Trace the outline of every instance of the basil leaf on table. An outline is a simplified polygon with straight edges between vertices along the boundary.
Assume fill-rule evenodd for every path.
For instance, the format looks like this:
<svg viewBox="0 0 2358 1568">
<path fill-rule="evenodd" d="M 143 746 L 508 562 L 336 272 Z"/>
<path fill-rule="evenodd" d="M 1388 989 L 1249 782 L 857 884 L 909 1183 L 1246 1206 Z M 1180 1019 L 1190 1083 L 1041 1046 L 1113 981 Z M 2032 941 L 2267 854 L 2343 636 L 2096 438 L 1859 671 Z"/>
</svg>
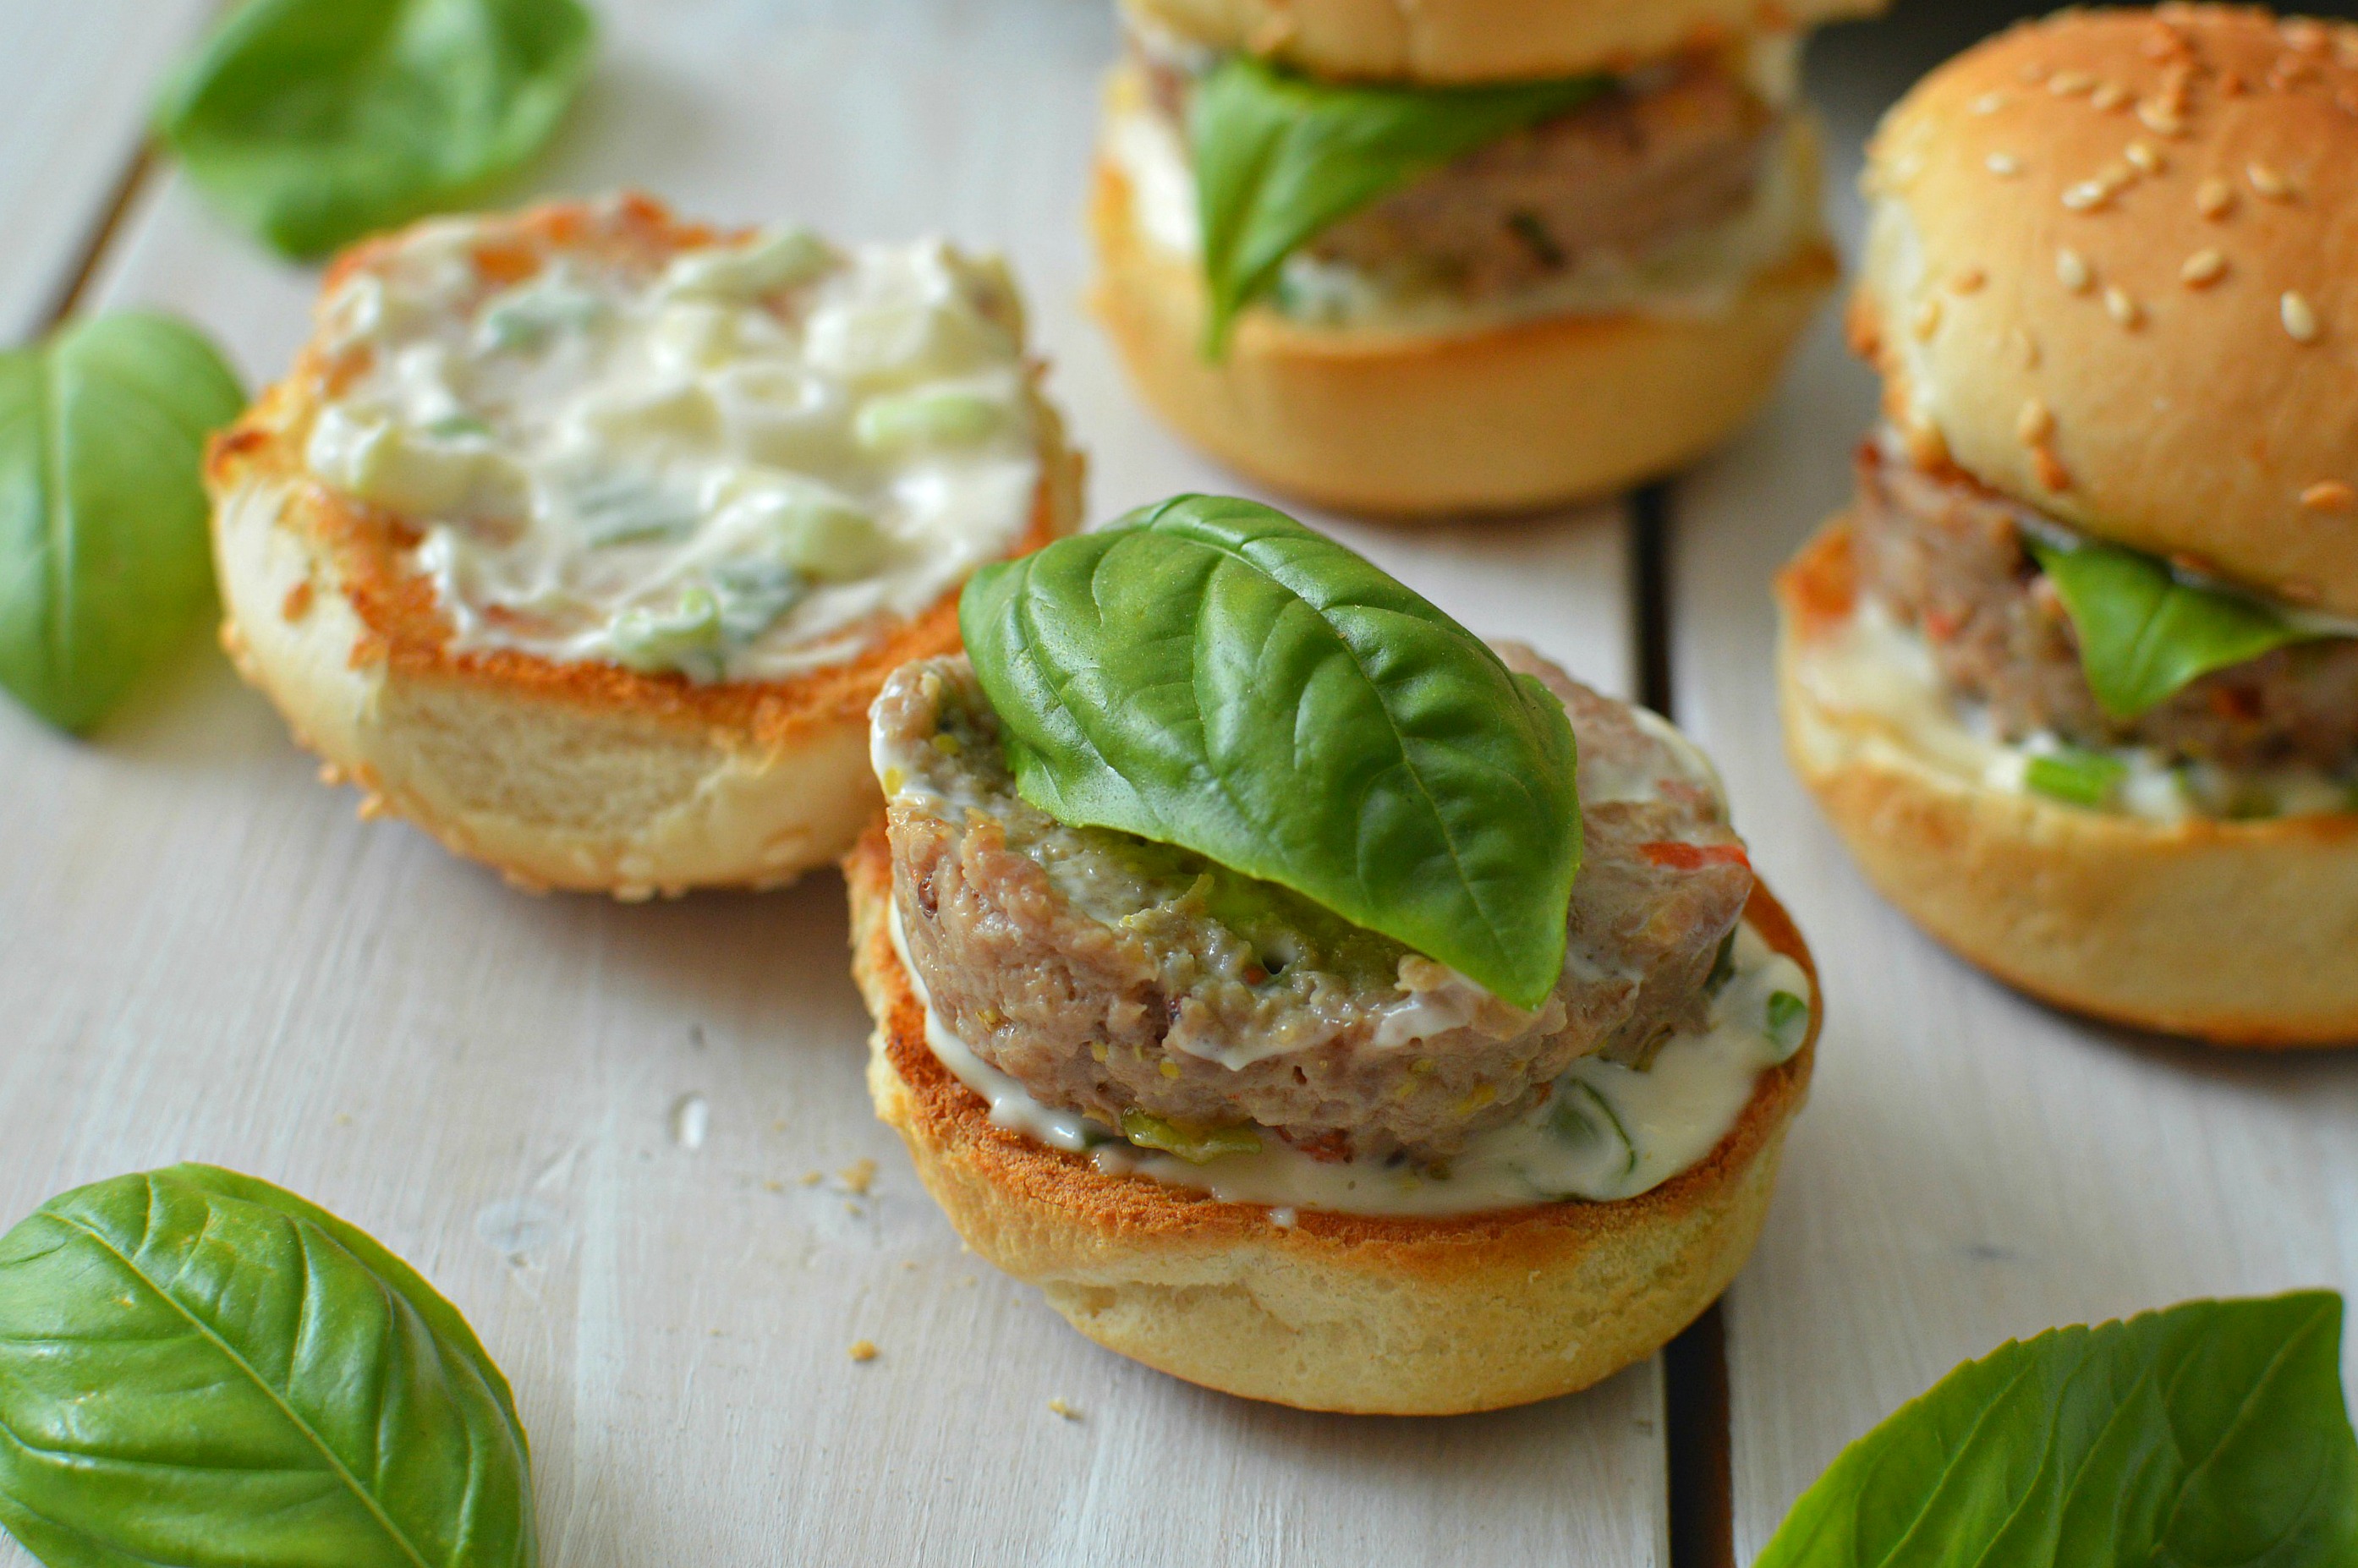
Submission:
<svg viewBox="0 0 2358 1568">
<path fill-rule="evenodd" d="M 1613 78 L 1595 76 L 1495 86 L 1422 88 L 1313 81 L 1243 54 L 1217 65 L 1194 90 L 1188 110 L 1209 306 L 1205 351 L 1215 358 L 1223 351 L 1238 312 L 1271 287 L 1286 258 L 1321 231 L 1381 197 L 1482 146 L 1578 107 L 1611 89 Z"/>
<path fill-rule="evenodd" d="M 217 27 L 166 92 L 157 126 L 205 195 L 236 221 L 289 256 L 310 256 L 373 231 L 460 203 L 493 180 L 517 170 L 544 145 L 578 92 L 591 58 L 594 25 L 579 0 L 250 0 Z"/>
<path fill-rule="evenodd" d="M 1535 1007 L 1558 981 L 1566 947 L 1568 903 L 1582 849 L 1573 732 L 1561 703 L 1536 680 L 1514 675 L 1479 639 L 1353 552 L 1271 508 L 1248 501 L 1186 494 L 976 575 L 961 596 L 961 629 L 984 693 L 998 713 L 1019 794 L 1062 822 L 1116 829 L 1185 848 L 1243 874 L 1277 883 L 1457 969 L 1515 1005 Z"/>
<path fill-rule="evenodd" d="M 2302 1292 L 2271 1299 L 2194 1303 L 2120 1322 L 2052 1331 L 1963 1366 L 1849 1448 L 1793 1508 L 1755 1568 L 1848 1568 L 1922 1563 L 1981 1564 L 1987 1568 L 2121 1568 L 2196 1563 L 2210 1568 L 2342 1568 L 2358 1559 L 2358 1448 L 2345 1408 L 2338 1366 L 2342 1302 L 2331 1292 Z"/>
<path fill-rule="evenodd" d="M 457 1310 L 410 1268 L 350 1224 L 274 1185 L 214 1167 L 186 1165 L 102 1182 L 53 1198 L 0 1239 L 0 1522 L 51 1568 L 114 1568 L 119 1564 L 266 1563 L 287 1568 L 528 1568 L 538 1559 L 526 1438 L 506 1381 Z"/>
<path fill-rule="evenodd" d="M 33 710 L 62 728 L 80 731 L 96 723 L 157 659 L 188 636 L 214 603 L 201 469 L 204 438 L 236 417 L 245 402 L 237 380 L 209 342 L 190 328 L 159 315 L 121 314 L 74 323 L 40 347 L 0 353 L 0 682 Z"/>
<path fill-rule="evenodd" d="M 2067 549 L 2034 541 L 2028 546 L 2058 590 L 2077 634 L 2084 673 L 2102 708 L 2115 719 L 2136 719 L 2201 676 L 2310 637 L 2253 600 L 2182 582 L 2161 561 L 2137 551 L 2085 542 Z"/>
</svg>

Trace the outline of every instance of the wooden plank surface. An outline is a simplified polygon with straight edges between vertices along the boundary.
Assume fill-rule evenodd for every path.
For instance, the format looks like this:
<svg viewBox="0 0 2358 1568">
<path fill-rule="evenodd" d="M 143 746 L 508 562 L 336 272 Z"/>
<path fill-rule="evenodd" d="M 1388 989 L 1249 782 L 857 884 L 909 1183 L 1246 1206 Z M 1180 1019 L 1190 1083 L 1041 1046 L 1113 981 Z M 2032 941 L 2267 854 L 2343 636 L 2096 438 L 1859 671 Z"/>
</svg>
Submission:
<svg viewBox="0 0 2358 1568">
<path fill-rule="evenodd" d="M 0 250 L 0 343 L 14 343 L 41 330 L 62 300 L 112 209 L 140 144 L 160 71 L 213 7 L 210 0 L 79 0 L 60 5 L 18 0 L 0 11 L 0 196 L 8 228 Z"/>
<path fill-rule="evenodd" d="M 400 825 L 355 823 L 351 795 L 321 789 L 269 708 L 209 653 L 85 746 L 0 707 L 1 1006 L 14 1026 L 0 1080 L 12 1133 L 0 1171 L 0 1217 L 78 1182 L 179 1159 L 215 1160 L 287 1184 L 369 1227 L 433 1277 L 466 1311 L 514 1379 L 535 1442 L 548 1561 L 568 1564 L 1187 1560 L 1209 1563 L 1659 1563 L 1665 1537 L 1660 1373 L 1649 1364 L 1575 1400 L 1451 1422 L 1321 1419 L 1206 1394 L 1102 1353 L 962 1249 L 868 1106 L 860 1078 L 867 1022 L 847 978 L 841 884 L 826 874 L 787 892 L 640 906 L 518 895 Z M 1098 72 L 1114 47 L 1103 0 L 816 0 L 772 5 L 645 0 L 609 8 L 604 65 L 535 189 L 588 192 L 633 182 L 719 219 L 806 218 L 852 238 L 939 231 L 1012 254 L 1077 436 L 1093 455 L 1092 518 L 1182 489 L 1231 484 L 1166 438 L 1132 404 L 1078 302 L 1086 273 L 1078 222 Z M 1609 688 L 1629 678 L 1622 530 L 1612 513 L 1455 534 L 1344 530 L 1477 627 L 1526 636 Z M 301 337 L 312 280 L 223 230 L 174 178 L 144 193 L 96 285 L 97 302 L 167 304 L 207 323 L 254 379 L 275 373 Z M 882 1349 L 866 1366 L 845 1354 L 861 1337 Z"/>
<path fill-rule="evenodd" d="M 1726 1303 L 1737 1560 L 1756 1556 L 1793 1499 L 1846 1444 L 1962 1360 L 2054 1325 L 2111 1317 L 2200 1295 L 2358 1284 L 2358 1058 L 2243 1059 L 2073 1021 L 2015 995 L 1945 953 L 1873 893 L 1784 763 L 1772 700 L 1768 577 L 1823 518 L 1847 503 L 1849 449 L 1876 415 L 1874 378 L 1844 354 L 1832 319 L 1824 320 L 1769 421 L 1678 489 L 1672 620 L 1678 716 L 1719 758 L 1756 861 L 1801 920 L 1824 968 L 1830 1013 L 1812 1104 L 1797 1126 L 1763 1244 Z M 1995 23 L 1999 7 L 1918 8 L 1880 29 L 1846 29 L 1820 42 L 1812 72 L 1830 121 L 1838 211 L 1845 235 L 1857 236 L 1856 151 L 1876 114 L 1919 73 Z"/>
</svg>

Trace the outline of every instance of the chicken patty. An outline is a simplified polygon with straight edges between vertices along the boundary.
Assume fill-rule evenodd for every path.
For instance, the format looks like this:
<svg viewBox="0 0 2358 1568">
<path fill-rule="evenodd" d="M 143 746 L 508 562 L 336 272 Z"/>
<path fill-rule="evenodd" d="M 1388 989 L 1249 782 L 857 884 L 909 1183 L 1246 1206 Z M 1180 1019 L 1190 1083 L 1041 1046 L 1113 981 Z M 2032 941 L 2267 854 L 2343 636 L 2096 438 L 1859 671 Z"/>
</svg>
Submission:
<svg viewBox="0 0 2358 1568">
<path fill-rule="evenodd" d="M 2337 773 L 2358 770 L 2358 639 L 2334 638 L 2295 644 L 2201 677 L 2136 719 L 2118 720 L 2105 714 L 2086 680 L 2070 616 L 2025 543 L 2019 505 L 1953 470 L 1927 472 L 1872 442 L 1860 449 L 1855 542 L 1861 584 L 1922 632 L 1943 677 L 1955 691 L 1987 704 L 1995 727 L 2009 740 L 2044 730 L 2082 745 L 2148 745 L 2169 755 L 2237 769 L 2301 764 Z"/>
<path fill-rule="evenodd" d="M 1109 830 L 1063 826 L 1015 795 L 994 718 L 963 657 L 909 665 L 890 678 L 874 709 L 872 744 L 886 793 L 898 914 L 908 959 L 936 1013 L 968 1046 L 1045 1103 L 1117 1124 L 1131 1110 L 1192 1129 L 1253 1123 L 1321 1156 L 1444 1160 L 1472 1135 L 1528 1110 L 1574 1059 L 1597 1052 L 1641 1066 L 1671 1033 L 1701 1025 L 1713 976 L 1754 879 L 1707 762 L 1664 723 L 1587 689 L 1523 650 L 1505 650 L 1510 665 L 1539 676 L 1565 704 L 1578 741 L 1585 850 L 1568 911 L 1569 949 L 1555 991 L 1533 1012 L 1512 1007 L 1445 968 L 1285 890 L 1226 870 L 1195 854 Z"/>
</svg>

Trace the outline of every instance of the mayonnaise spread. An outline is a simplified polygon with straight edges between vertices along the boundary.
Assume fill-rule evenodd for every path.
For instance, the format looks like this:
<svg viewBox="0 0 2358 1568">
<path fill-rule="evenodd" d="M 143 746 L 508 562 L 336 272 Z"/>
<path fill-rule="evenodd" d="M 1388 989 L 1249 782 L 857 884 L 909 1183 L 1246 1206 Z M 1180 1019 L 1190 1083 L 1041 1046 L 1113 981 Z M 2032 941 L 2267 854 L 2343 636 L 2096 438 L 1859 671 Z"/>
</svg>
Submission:
<svg viewBox="0 0 2358 1568">
<path fill-rule="evenodd" d="M 838 249 L 799 229 L 775 228 L 650 256 L 644 246 L 561 248 L 525 276 L 493 264 L 496 220 L 455 219 L 421 225 L 347 276 L 323 305 L 321 351 L 340 372 L 308 435 L 304 460 L 318 481 L 415 526 L 414 567 L 430 580 L 460 648 L 512 648 L 556 661 L 604 662 L 702 681 L 780 679 L 857 657 L 882 630 L 933 605 L 980 564 L 1013 550 L 1031 520 L 1041 470 L 1019 305 L 1003 267 L 936 242 Z"/>
<path fill-rule="evenodd" d="M 943 1065 L 988 1104 L 991 1121 L 1066 1152 L 1084 1153 L 1107 1175 L 1139 1175 L 1226 1201 L 1267 1206 L 1276 1214 L 1303 1210 L 1440 1217 L 1570 1200 L 1615 1201 L 1641 1195 L 1701 1162 L 1736 1125 L 1762 1072 L 1789 1059 L 1804 1041 L 1812 1000 L 1809 978 L 1793 960 L 1773 951 L 1749 925 L 1739 927 L 1703 1030 L 1672 1037 L 1642 1071 L 1592 1056 L 1574 1062 L 1542 1102 L 1513 1122 L 1477 1135 L 1444 1168 L 1386 1161 L 1322 1162 L 1262 1130 L 1258 1152 L 1224 1152 L 1200 1164 L 1132 1144 L 1119 1131 L 1080 1112 L 1047 1106 L 967 1046 L 933 1011 L 907 952 L 896 900 L 887 919 L 903 970 L 925 1010 L 927 1042 Z"/>
</svg>

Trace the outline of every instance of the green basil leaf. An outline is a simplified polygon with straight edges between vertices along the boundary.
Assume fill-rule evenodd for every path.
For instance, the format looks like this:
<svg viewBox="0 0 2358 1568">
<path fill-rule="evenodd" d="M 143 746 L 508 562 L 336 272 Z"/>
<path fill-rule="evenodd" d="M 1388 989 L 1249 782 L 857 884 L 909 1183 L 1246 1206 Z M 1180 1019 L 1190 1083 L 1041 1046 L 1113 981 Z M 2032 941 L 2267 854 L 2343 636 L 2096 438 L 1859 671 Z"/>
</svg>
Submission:
<svg viewBox="0 0 2358 1568">
<path fill-rule="evenodd" d="M 1495 86 L 1422 88 L 1314 81 L 1239 53 L 1222 61 L 1195 88 L 1188 112 L 1209 304 L 1205 352 L 1216 358 L 1223 350 L 1238 312 L 1271 287 L 1284 260 L 1316 233 L 1376 200 L 1482 146 L 1572 110 L 1610 90 L 1612 77 L 1595 76 Z"/>
<path fill-rule="evenodd" d="M 588 72 L 594 25 L 579 0 L 250 0 L 217 27 L 168 90 L 158 112 L 158 134 L 180 156 L 200 189 L 234 220 L 290 256 L 306 257 L 422 214 L 458 205 L 525 164 L 549 137 Z"/>
<path fill-rule="evenodd" d="M 525 1436 L 506 1382 L 457 1310 L 407 1266 L 350 1224 L 274 1185 L 213 1167 L 187 1165 L 93 1184 L 50 1200 L 0 1239 L 0 1522 L 50 1568 L 120 1568 L 135 1564 L 270 1564 L 275 1568 L 530 1568 L 539 1558 Z"/>
<path fill-rule="evenodd" d="M 2068 749 L 2054 753 L 2030 758 L 2025 773 L 2025 784 L 2031 790 L 2068 803 L 2098 809 L 2109 805 L 2129 769 L 2120 759 L 2098 753 Z"/>
<path fill-rule="evenodd" d="M 245 401 L 237 380 L 211 345 L 189 327 L 160 316 L 123 314 L 75 323 L 38 348 L 0 353 L 0 683 L 51 723 L 78 731 L 95 724 L 160 655 L 184 641 L 214 603 L 200 467 L 205 437 L 235 417 Z"/>
<path fill-rule="evenodd" d="M 1193 850 L 1238 872 L 1288 887 L 1351 921 L 1452 966 L 1512 1003 L 1536 1007 L 1558 980 L 1565 954 L 1567 907 L 1581 846 L 1573 731 L 1560 702 L 1537 681 L 1512 674 L 1479 639 L 1356 554 L 1272 509 L 1249 501 L 1187 494 L 976 575 L 961 597 L 961 628 L 984 692 L 998 713 L 1019 793 L 1062 822 L 1114 828 Z"/>
<path fill-rule="evenodd" d="M 2176 1563 L 2218 1568 L 2342 1568 L 2358 1559 L 2358 1448 L 2345 1407 L 2338 1367 L 2342 1303 L 2331 1292 L 2302 1292 L 2272 1299 L 2196 1303 L 2104 1325 L 2055 1330 L 1963 1366 L 1848 1449 L 1793 1508 L 1756 1568 L 1863 1568 L 1889 1564 L 1976 1564 L 1983 1568 L 2149 1568 Z"/>
<path fill-rule="evenodd" d="M 2136 719 L 2205 674 L 2243 663 L 2310 636 L 2252 600 L 2181 582 L 2160 560 L 2138 552 L 2093 542 L 2065 549 L 2035 541 L 2028 547 L 2054 583 L 2076 630 L 2083 669 L 2101 707 L 2116 719 Z"/>
</svg>

